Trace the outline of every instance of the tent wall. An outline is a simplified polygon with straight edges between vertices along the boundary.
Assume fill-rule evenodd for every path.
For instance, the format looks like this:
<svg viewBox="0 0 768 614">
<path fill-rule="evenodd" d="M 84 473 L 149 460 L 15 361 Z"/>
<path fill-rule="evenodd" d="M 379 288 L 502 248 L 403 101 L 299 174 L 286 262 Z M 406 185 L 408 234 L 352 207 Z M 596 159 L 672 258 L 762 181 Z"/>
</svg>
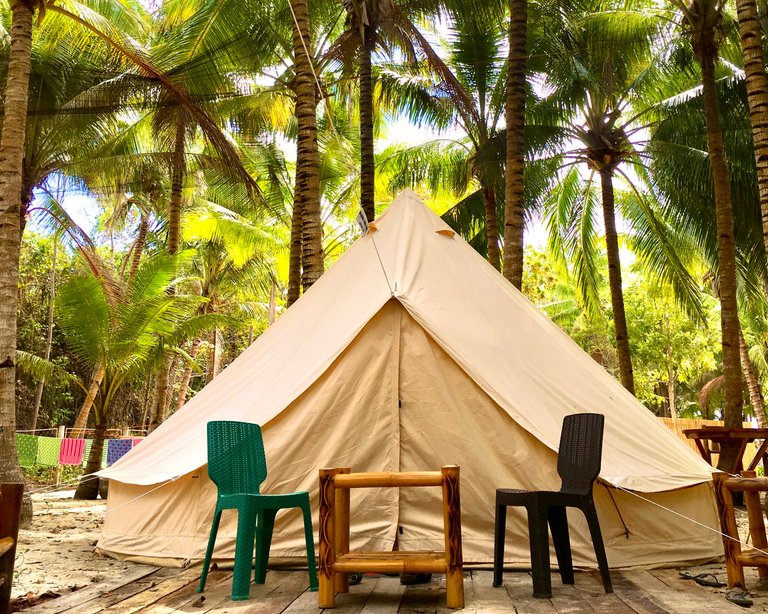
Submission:
<svg viewBox="0 0 768 614">
<path fill-rule="evenodd" d="M 322 466 L 349 466 L 355 471 L 389 471 L 435 469 L 444 464 L 460 464 L 464 557 L 466 561 L 490 561 L 492 556 L 494 497 L 496 487 L 558 488 L 555 453 L 512 420 L 438 345 L 395 299 L 389 301 L 333 364 L 306 392 L 263 428 L 270 472 L 264 492 L 309 491 L 317 528 L 317 469 Z M 216 495 L 204 468 L 161 486 L 141 486 L 112 481 L 100 549 L 116 555 L 172 560 L 202 559 Z M 598 486 L 596 498 L 610 563 L 614 566 L 645 565 L 710 558 L 723 553 L 718 536 L 623 491 Z M 396 539 L 401 549 L 443 549 L 439 489 L 357 489 L 352 496 L 353 549 L 390 550 Z M 705 484 L 683 489 L 643 496 L 709 526 L 717 526 L 711 487 Z M 304 552 L 302 525 L 297 511 L 279 514 L 272 546 L 272 556 L 302 556 Z M 525 565 L 528 560 L 527 523 L 522 510 L 509 511 L 506 561 Z M 578 511 L 569 515 L 576 565 L 595 566 L 586 525 Z M 230 559 L 234 556 L 235 514 L 224 512 L 215 557 Z"/>
</svg>

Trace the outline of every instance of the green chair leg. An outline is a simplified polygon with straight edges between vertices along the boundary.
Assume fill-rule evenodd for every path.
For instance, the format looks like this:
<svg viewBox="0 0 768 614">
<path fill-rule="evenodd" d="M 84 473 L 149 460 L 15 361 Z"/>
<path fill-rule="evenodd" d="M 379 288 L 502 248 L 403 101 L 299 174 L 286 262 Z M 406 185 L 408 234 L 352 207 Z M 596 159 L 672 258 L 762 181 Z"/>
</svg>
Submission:
<svg viewBox="0 0 768 614">
<path fill-rule="evenodd" d="M 197 592 L 203 592 L 206 583 L 217 534 L 221 518 L 222 510 L 216 509 L 214 515 L 203 565 L 201 577 Z"/>
<path fill-rule="evenodd" d="M 260 525 L 257 530 L 258 534 L 258 538 L 256 541 L 256 558 L 254 578 L 254 583 L 259 584 L 264 584 L 266 577 L 275 517 L 278 510 L 271 509 L 267 509 L 261 511 L 258 517 Z"/>
<path fill-rule="evenodd" d="M 303 513 L 308 567 L 310 586 L 310 591 L 318 591 L 318 583 L 316 567 L 316 562 L 314 548 L 314 536 L 309 499 L 307 494 L 305 502 L 302 502 L 301 508 Z"/>
<path fill-rule="evenodd" d="M 238 519 L 233 580 L 231 600 L 245 600 L 249 598 L 251 571 L 253 563 L 257 508 L 250 502 L 238 505 Z"/>
</svg>

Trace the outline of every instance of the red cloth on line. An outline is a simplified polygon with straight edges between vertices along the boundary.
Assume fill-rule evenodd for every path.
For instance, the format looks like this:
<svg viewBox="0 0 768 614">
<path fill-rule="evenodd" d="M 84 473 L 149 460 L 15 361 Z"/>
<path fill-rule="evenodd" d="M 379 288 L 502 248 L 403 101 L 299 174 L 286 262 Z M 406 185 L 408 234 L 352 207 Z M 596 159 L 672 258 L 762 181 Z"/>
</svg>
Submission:
<svg viewBox="0 0 768 614">
<path fill-rule="evenodd" d="M 61 442 L 59 457 L 59 465 L 79 465 L 82 463 L 85 446 L 85 439 L 64 438 Z"/>
<path fill-rule="evenodd" d="M 142 438 L 136 438 L 132 439 L 132 446 L 134 447 L 144 439 Z"/>
</svg>

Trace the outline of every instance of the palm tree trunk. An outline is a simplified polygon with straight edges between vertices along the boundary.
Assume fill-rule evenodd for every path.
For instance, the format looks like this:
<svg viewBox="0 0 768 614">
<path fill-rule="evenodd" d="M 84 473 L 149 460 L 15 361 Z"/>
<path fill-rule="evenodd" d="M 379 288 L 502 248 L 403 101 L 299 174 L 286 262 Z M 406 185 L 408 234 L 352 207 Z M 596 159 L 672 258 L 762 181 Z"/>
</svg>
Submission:
<svg viewBox="0 0 768 614">
<path fill-rule="evenodd" d="M 755 0 L 736 0 L 737 11 L 746 82 L 747 95 L 757 171 L 758 188 L 761 208 L 764 244 L 768 255 L 768 76 L 766 72 L 764 56 L 761 42 L 762 38 L 762 31 Z"/>
<path fill-rule="evenodd" d="M 375 217 L 375 189 L 374 138 L 373 99 L 374 87 L 372 69 L 372 59 L 375 43 L 375 29 L 367 24 L 364 28 L 364 39 L 359 51 L 359 89 L 359 106 L 361 161 L 360 177 L 361 195 L 361 206 L 369 221 L 373 221 Z"/>
<path fill-rule="evenodd" d="M 505 112 L 506 124 L 505 210 L 504 223 L 504 275 L 516 288 L 521 289 L 522 283 L 524 252 L 524 199 L 525 111 L 527 59 L 527 0 L 510 0 L 509 48 L 506 83 L 507 87 L 507 99 Z"/>
<path fill-rule="evenodd" d="M 740 330 L 739 335 L 739 348 L 741 364 L 747 386 L 749 392 L 749 396 L 759 428 L 766 428 L 766 417 L 764 404 L 764 400 L 762 396 L 760 384 L 756 370 L 749 356 L 747 345 L 742 332 Z"/>
<path fill-rule="evenodd" d="M 16 420 L 15 393 L 16 374 L 15 369 L 20 232 L 20 218 L 22 187 L 22 176 L 32 43 L 32 21 L 37 2 L 17 0 L 11 3 L 12 19 L 10 37 L 10 50 L 4 94 L 4 117 L 0 131 L 0 482 L 13 483 L 24 483 L 24 477 L 20 467 L 15 441 Z M 28 523 L 32 516 L 31 498 L 25 494 L 22 512 L 22 523 Z"/>
<path fill-rule="evenodd" d="M 667 387 L 670 416 L 673 420 L 677 420 L 676 395 L 676 376 L 672 362 L 668 362 L 668 378 Z"/>
<path fill-rule="evenodd" d="M 176 410 L 178 410 L 185 404 L 193 369 L 192 364 L 187 364 L 184 371 L 181 382 L 176 404 Z M 195 359 L 200 349 L 201 339 L 198 338 L 194 340 L 188 353 L 190 357 Z"/>
<path fill-rule="evenodd" d="M 74 424 L 72 431 L 72 437 L 79 438 L 85 436 L 83 431 L 86 427 L 89 415 L 95 399 L 105 375 L 105 367 L 99 363 L 95 370 L 85 398 Z"/>
<path fill-rule="evenodd" d="M 164 420 L 165 416 L 164 408 L 167 407 L 167 400 L 169 384 L 169 374 L 171 366 L 170 353 L 165 351 L 155 379 L 155 384 L 150 414 L 149 433 L 153 432 Z"/>
<path fill-rule="evenodd" d="M 311 61 L 312 51 L 307 0 L 290 0 L 295 17 L 293 28 L 293 46 L 295 65 L 296 116 L 298 124 L 297 147 L 297 182 L 302 204 L 302 284 L 305 291 L 319 278 L 323 271 L 322 230 L 320 198 L 319 158 L 317 140 L 316 95 L 315 81 Z"/>
<path fill-rule="evenodd" d="M 486 231 L 487 249 L 488 262 L 497 270 L 501 270 L 501 253 L 499 247 L 499 234 L 497 213 L 496 200 L 495 194 L 493 188 L 483 184 L 482 189 Z"/>
<path fill-rule="evenodd" d="M 617 232 L 616 227 L 614 193 L 611 168 L 607 167 L 600 171 L 603 208 L 610 291 L 621 383 L 630 393 L 634 394 L 634 380 L 623 296 L 621 267 Z"/>
<path fill-rule="evenodd" d="M 289 269 L 289 274 L 287 298 L 287 307 L 289 307 L 299 298 L 301 289 L 302 252 L 303 248 L 302 237 L 302 209 L 301 190 L 299 184 L 298 169 L 297 169 L 294 193 L 294 201 L 293 205 L 290 244 Z"/>
<path fill-rule="evenodd" d="M 95 428 L 94 439 L 86 465 L 83 477 L 79 483 L 74 495 L 74 499 L 81 500 L 94 500 L 98 497 L 100 479 L 92 475 L 101 469 L 101 463 L 105 438 L 106 427 L 106 423 L 96 423 Z"/>
<path fill-rule="evenodd" d="M 149 224 L 148 215 L 143 211 L 141 211 L 138 235 L 134 243 L 128 285 L 130 286 L 137 274 L 139 267 L 148 232 Z"/>
<path fill-rule="evenodd" d="M 168 232 L 167 247 L 169 255 L 174 255 L 178 253 L 180 244 L 182 199 L 183 195 L 183 186 L 185 171 L 185 127 L 184 122 L 180 117 L 177 123 L 172 168 L 172 180 L 169 207 Z"/>
<path fill-rule="evenodd" d="M 276 315 L 276 284 L 274 279 L 272 279 L 270 288 L 270 292 L 268 310 L 268 325 L 270 326 L 275 323 Z M 252 343 L 253 331 L 252 325 L 250 331 L 249 345 Z"/>
<path fill-rule="evenodd" d="M 213 331 L 212 336 L 212 344 L 213 348 L 211 360 L 211 368 L 208 375 L 207 383 L 210 383 L 218 374 L 221 368 L 222 344 L 221 332 L 217 326 Z"/>
<path fill-rule="evenodd" d="M 54 233 L 50 281 L 46 343 L 44 355 L 46 361 L 50 359 L 52 344 L 54 317 L 54 305 L 56 289 L 56 267 L 58 243 L 58 235 Z M 33 409 L 30 429 L 33 431 L 36 429 L 41 401 L 45 383 L 45 377 L 40 379 L 37 387 Z"/>
<path fill-rule="evenodd" d="M 733 215 L 731 199 L 730 178 L 724 152 L 719 103 L 715 77 L 715 61 L 717 50 L 713 28 L 703 27 L 695 38 L 694 49 L 702 74 L 702 93 L 707 132 L 707 146 L 714 186 L 719 274 L 719 290 L 721 305 L 721 319 L 724 389 L 724 422 L 726 427 L 737 428 L 742 426 L 742 407 L 743 403 L 739 349 L 739 327 L 736 290 L 737 286 Z M 724 445 L 718 463 L 719 469 L 730 468 L 734 461 L 738 446 Z"/>
</svg>

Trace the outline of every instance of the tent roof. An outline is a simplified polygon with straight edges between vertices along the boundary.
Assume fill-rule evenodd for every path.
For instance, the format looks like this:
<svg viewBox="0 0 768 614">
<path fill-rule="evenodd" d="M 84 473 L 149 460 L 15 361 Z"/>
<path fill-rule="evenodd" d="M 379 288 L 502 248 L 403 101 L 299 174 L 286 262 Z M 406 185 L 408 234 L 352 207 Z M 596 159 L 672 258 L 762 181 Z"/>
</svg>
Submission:
<svg viewBox="0 0 768 614">
<path fill-rule="evenodd" d="M 709 481 L 712 469 L 613 378 L 420 201 L 413 191 L 405 190 L 375 223 L 375 231 L 359 239 L 306 293 L 225 370 L 130 453 L 99 475 L 127 483 L 149 485 L 187 474 L 206 464 L 206 422 L 224 418 L 267 424 L 316 381 L 387 301 L 394 297 L 478 385 L 521 426 L 553 450 L 557 450 L 563 416 L 580 411 L 605 413 L 606 421 L 601 479 L 618 487 L 653 493 Z"/>
</svg>

